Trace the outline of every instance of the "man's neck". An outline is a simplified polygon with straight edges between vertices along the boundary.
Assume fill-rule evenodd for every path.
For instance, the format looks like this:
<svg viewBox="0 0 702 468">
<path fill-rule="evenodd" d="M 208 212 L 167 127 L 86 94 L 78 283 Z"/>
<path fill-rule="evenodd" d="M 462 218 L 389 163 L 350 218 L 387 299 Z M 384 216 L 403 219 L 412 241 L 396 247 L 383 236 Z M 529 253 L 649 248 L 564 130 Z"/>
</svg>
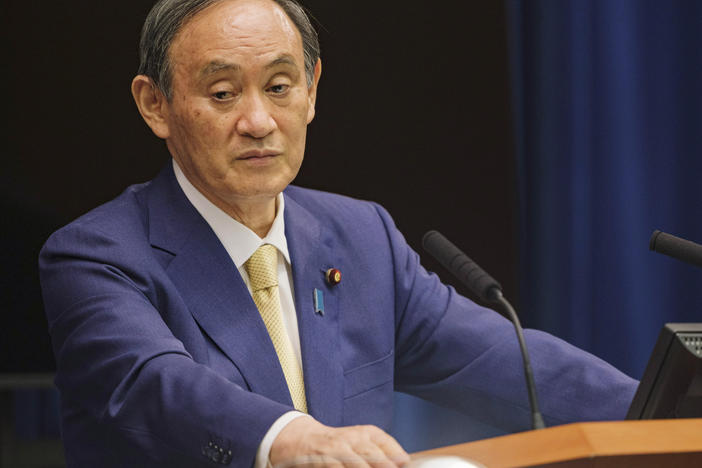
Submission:
<svg viewBox="0 0 702 468">
<path fill-rule="evenodd" d="M 277 196 L 263 196 L 251 198 L 223 199 L 199 187 L 196 180 L 194 181 L 187 177 L 175 160 L 172 160 L 174 171 L 181 187 L 187 193 L 198 194 L 225 214 L 254 232 L 258 237 L 263 238 L 268 234 L 275 220 L 278 208 Z"/>
<path fill-rule="evenodd" d="M 261 238 L 264 238 L 268 233 L 275 219 L 277 206 L 275 197 L 271 199 L 240 202 L 236 203 L 227 203 L 222 200 L 212 200 L 204 194 L 210 201 L 238 222 L 249 228 Z"/>
</svg>

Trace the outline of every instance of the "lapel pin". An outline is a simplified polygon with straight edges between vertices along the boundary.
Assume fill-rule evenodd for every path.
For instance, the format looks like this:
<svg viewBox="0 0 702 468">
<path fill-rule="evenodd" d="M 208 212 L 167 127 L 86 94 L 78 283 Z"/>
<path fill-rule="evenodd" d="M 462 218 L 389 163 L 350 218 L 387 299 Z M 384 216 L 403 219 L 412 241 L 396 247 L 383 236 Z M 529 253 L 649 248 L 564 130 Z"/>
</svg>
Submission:
<svg viewBox="0 0 702 468">
<path fill-rule="evenodd" d="M 331 268 L 326 271 L 326 279 L 329 284 L 333 286 L 339 284 L 341 281 L 342 276 L 341 271 L 335 268 Z"/>
<path fill-rule="evenodd" d="M 314 291 L 314 301 L 315 313 L 317 313 L 323 316 L 324 316 L 324 306 L 323 291 L 320 290 L 315 288 Z"/>
</svg>

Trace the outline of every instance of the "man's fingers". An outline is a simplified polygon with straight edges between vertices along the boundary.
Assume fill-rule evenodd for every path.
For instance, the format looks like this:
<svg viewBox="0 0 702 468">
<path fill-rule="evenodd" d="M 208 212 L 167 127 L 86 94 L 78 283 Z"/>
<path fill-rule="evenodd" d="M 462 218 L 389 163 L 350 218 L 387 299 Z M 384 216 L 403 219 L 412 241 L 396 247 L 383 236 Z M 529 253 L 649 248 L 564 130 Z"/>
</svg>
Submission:
<svg viewBox="0 0 702 468">
<path fill-rule="evenodd" d="M 340 454 L 335 456 L 327 455 L 316 455 L 300 457 L 293 460 L 289 460 L 281 464 L 277 464 L 274 468 L 372 468 L 362 456 L 350 452 L 346 454 Z"/>
<path fill-rule="evenodd" d="M 362 457 L 365 462 L 372 468 L 397 468 L 397 464 L 392 461 L 379 447 L 375 447 L 371 449 L 358 449 L 358 455 Z"/>
<path fill-rule="evenodd" d="M 376 448 L 375 455 L 383 454 L 379 458 L 381 462 L 376 462 L 378 467 L 390 466 L 394 467 L 409 463 L 410 457 L 396 440 L 389 434 L 374 426 L 362 426 L 366 430 L 369 438 L 369 442 Z M 371 466 L 377 466 L 371 463 Z"/>
<path fill-rule="evenodd" d="M 300 457 L 294 460 L 290 460 L 282 464 L 275 465 L 275 468 L 344 468 L 351 466 L 355 468 L 359 467 L 363 468 L 367 468 L 368 466 L 363 459 L 353 454 L 346 456 L 314 455 Z"/>
<path fill-rule="evenodd" d="M 409 462 L 409 456 L 393 438 L 375 426 L 359 426 L 340 428 L 328 427 L 308 417 L 301 417 L 292 421 L 281 431 L 271 447 L 270 460 L 276 467 L 316 468 L 320 467 L 387 468 L 396 468 Z"/>
<path fill-rule="evenodd" d="M 351 432 L 353 436 L 348 437 L 354 451 L 359 455 L 373 468 L 396 468 L 399 464 L 394 460 L 398 460 L 403 464 L 405 456 L 409 461 L 409 457 L 399 444 L 389 435 L 375 426 L 368 426 L 357 426 L 343 430 Z"/>
<path fill-rule="evenodd" d="M 273 468 L 345 468 L 343 464 L 334 457 L 317 455 L 310 456 L 305 456 L 275 464 Z"/>
<path fill-rule="evenodd" d="M 410 457 L 407 453 L 393 437 L 376 427 L 370 426 L 373 430 L 371 433 L 371 439 L 394 464 L 392 466 L 402 465 L 410 462 Z"/>
<path fill-rule="evenodd" d="M 345 468 L 371 468 L 371 465 L 367 463 L 366 459 L 359 454 L 355 453 L 352 453 L 347 456 L 342 458 L 342 463 Z"/>
</svg>

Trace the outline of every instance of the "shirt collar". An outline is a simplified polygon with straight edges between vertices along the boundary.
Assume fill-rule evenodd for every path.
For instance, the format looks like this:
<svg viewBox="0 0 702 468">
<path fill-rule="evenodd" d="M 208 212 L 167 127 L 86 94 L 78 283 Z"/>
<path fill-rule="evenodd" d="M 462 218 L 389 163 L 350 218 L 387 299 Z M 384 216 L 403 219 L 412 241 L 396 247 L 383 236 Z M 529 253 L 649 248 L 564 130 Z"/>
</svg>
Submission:
<svg viewBox="0 0 702 468">
<path fill-rule="evenodd" d="M 282 192 L 276 196 L 276 215 L 268 234 L 262 239 L 249 228 L 235 220 L 215 205 L 193 186 L 184 174 L 174 159 L 173 166 L 176 179 L 187 198 L 210 226 L 215 233 L 235 264 L 239 269 L 262 244 L 270 244 L 276 247 L 289 265 L 291 264 L 285 235 L 284 214 L 284 197 Z"/>
</svg>

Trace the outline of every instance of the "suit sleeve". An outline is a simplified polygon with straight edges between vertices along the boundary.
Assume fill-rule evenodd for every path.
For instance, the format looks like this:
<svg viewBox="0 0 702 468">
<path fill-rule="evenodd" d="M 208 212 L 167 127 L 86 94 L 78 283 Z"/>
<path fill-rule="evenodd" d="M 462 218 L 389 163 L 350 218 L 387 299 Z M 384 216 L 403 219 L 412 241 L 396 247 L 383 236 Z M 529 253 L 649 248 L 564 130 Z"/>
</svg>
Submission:
<svg viewBox="0 0 702 468">
<path fill-rule="evenodd" d="M 80 441 L 80 446 L 73 444 L 66 454 L 69 466 L 128 466 L 209 467 L 221 465 L 252 467 L 258 445 L 271 424 L 289 408 L 252 393 L 218 375 L 205 365 L 197 363 L 163 321 L 169 310 L 157 310 L 154 305 L 158 291 L 143 272 L 148 270 L 150 260 L 137 250 L 126 249 L 105 233 L 75 225 L 64 229 L 50 238 L 40 254 L 40 270 L 43 295 L 58 369 L 56 383 L 62 395 L 64 439 Z"/>
<path fill-rule="evenodd" d="M 477 305 L 442 283 L 436 275 L 425 270 L 420 264 L 418 255 L 408 246 L 388 215 L 381 207 L 376 206 L 387 232 L 395 274 L 396 360 L 395 389 L 465 412 L 492 425 L 508 431 L 529 430 L 531 420 L 521 356 L 513 325 L 496 312 Z M 534 330 L 526 330 L 525 335 L 532 362 L 541 409 L 548 424 L 558 424 L 578 421 L 623 419 L 638 383 L 600 359 L 549 334 Z"/>
</svg>

